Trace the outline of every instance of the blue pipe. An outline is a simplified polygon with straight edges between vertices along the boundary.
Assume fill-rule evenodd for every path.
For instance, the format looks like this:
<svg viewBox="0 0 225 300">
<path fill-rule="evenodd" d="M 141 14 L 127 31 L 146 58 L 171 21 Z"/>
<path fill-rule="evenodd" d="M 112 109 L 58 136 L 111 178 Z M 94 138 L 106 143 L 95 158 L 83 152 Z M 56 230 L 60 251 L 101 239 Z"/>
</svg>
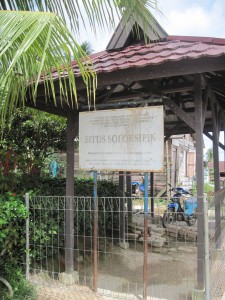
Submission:
<svg viewBox="0 0 225 300">
<path fill-rule="evenodd" d="M 148 173 L 146 173 L 148 172 L 144 173 L 144 214 L 147 215 L 148 215 Z"/>
</svg>

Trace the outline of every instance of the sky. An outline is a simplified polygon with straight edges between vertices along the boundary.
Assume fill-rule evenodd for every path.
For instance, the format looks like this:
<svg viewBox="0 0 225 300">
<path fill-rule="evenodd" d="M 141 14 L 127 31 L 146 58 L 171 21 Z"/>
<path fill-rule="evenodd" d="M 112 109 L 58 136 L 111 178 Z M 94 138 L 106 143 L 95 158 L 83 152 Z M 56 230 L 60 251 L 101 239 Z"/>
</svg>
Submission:
<svg viewBox="0 0 225 300">
<path fill-rule="evenodd" d="M 152 11 L 158 21 L 169 35 L 184 35 L 197 36 L 220 37 L 225 38 L 225 0 L 158 0 L 158 4 L 161 14 Z M 91 32 L 82 30 L 81 33 L 80 42 L 87 40 L 91 42 L 93 49 L 97 52 L 105 49 L 112 35 L 113 31 L 110 32 L 100 33 L 96 36 Z"/>
<path fill-rule="evenodd" d="M 158 0 L 158 5 L 162 14 L 153 12 L 157 20 L 169 35 L 203 36 L 208 37 L 212 37 L 225 38 L 225 0 Z M 112 35 L 113 31 L 95 35 L 92 33 L 82 31 L 80 41 L 86 40 L 90 41 L 95 52 L 97 52 L 105 49 Z M 205 149 L 211 148 L 213 143 L 207 138 L 205 138 Z M 220 159 L 224 161 L 224 152 L 220 151 Z M 221 142 L 223 142 L 223 133 L 222 135 Z"/>
<path fill-rule="evenodd" d="M 160 23 L 164 28 L 170 35 L 183 35 L 200 36 L 221 37 L 225 38 L 224 28 L 225 28 L 225 0 L 195 0 L 197 1 L 189 0 L 159 0 L 159 6 L 161 10 L 164 15 L 162 18 L 157 18 Z"/>
</svg>

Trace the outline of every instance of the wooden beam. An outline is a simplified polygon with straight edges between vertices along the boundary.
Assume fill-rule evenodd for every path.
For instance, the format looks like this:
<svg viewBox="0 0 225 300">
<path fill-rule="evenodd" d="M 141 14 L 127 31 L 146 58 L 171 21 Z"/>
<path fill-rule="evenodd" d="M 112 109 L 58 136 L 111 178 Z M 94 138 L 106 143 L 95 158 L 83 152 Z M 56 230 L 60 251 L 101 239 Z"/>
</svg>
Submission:
<svg viewBox="0 0 225 300">
<path fill-rule="evenodd" d="M 165 105 L 169 108 L 181 119 L 190 127 L 194 130 L 195 130 L 195 120 L 182 109 L 174 102 L 172 101 L 168 98 L 167 97 L 164 101 L 164 105 Z"/>
<path fill-rule="evenodd" d="M 203 97 L 203 110 L 202 115 L 203 129 L 204 127 L 206 116 L 207 109 L 209 96 L 209 86 L 207 86 L 204 92 Z"/>
<path fill-rule="evenodd" d="M 30 108 L 35 109 L 52 114 L 63 117 L 67 117 L 68 110 L 66 110 L 61 107 L 52 106 L 51 104 L 45 104 L 38 102 L 35 104 L 27 101 L 25 105 Z"/>
<path fill-rule="evenodd" d="M 166 142 L 172 135 L 176 135 L 178 131 L 179 127 L 180 129 L 180 124 L 177 125 L 173 128 L 167 132 L 166 133 L 165 137 L 164 138 L 164 142 Z"/>
<path fill-rule="evenodd" d="M 203 78 L 206 83 L 209 90 L 209 95 L 210 99 L 213 98 L 213 102 L 215 103 L 217 107 L 216 108 L 217 110 L 223 112 L 223 114 L 220 116 L 223 118 L 224 113 L 223 109 L 214 92 L 212 85 L 206 77 L 207 76 L 203 75 Z"/>
<path fill-rule="evenodd" d="M 182 75 L 198 73 L 208 72 L 212 71 L 225 70 L 225 62 L 224 57 L 212 58 L 202 58 L 193 60 L 191 59 L 182 60 L 178 62 L 168 62 L 158 65 L 150 65 L 145 67 L 139 68 L 133 68 L 118 70 L 114 71 L 110 73 L 99 73 L 97 79 L 98 77 L 98 87 L 108 85 L 119 83 L 123 83 L 128 84 L 138 79 L 139 81 L 143 80 L 168 77 Z M 77 78 L 77 88 L 84 88 L 84 83 L 81 82 L 81 79 Z"/>
<path fill-rule="evenodd" d="M 160 96 L 166 94 L 170 94 L 176 92 L 176 93 L 181 92 L 186 92 L 191 91 L 194 89 L 193 85 L 188 85 L 188 86 L 181 84 L 183 85 L 174 85 L 166 87 L 156 86 L 152 84 L 148 83 L 144 84 L 145 88 L 135 89 L 130 89 L 122 92 L 118 92 L 110 95 L 110 97 L 108 94 L 104 100 L 105 103 L 107 100 L 111 102 L 121 101 L 126 100 L 140 98 L 148 97 L 153 95 Z M 102 97 L 102 96 L 101 95 L 96 98 L 98 99 Z"/>
<path fill-rule="evenodd" d="M 221 119 L 219 114 L 220 108 L 219 110 L 218 102 L 213 92 L 214 91 L 211 91 L 210 96 L 210 104 L 212 116 L 213 132 L 213 136 L 214 134 L 215 138 L 219 140 L 219 138 L 221 122 L 220 123 Z M 215 139 L 214 140 L 215 142 Z"/>
<path fill-rule="evenodd" d="M 97 77 L 98 81 L 98 87 L 102 87 L 108 85 L 123 83 L 128 84 L 133 81 L 140 80 L 138 81 L 144 80 L 167 77 L 184 75 L 195 74 L 206 72 L 210 72 L 214 71 L 225 70 L 225 60 L 223 56 L 219 57 L 205 57 L 197 59 L 188 59 L 182 60 L 178 62 L 166 62 L 159 65 L 150 65 L 145 67 L 135 68 L 122 69 L 107 73 L 99 73 Z M 83 89 L 87 88 L 81 77 L 76 77 L 76 84 L 77 90 Z M 38 87 L 37 96 L 40 97 L 44 97 L 45 93 L 44 84 L 40 84 Z M 60 93 L 60 87 L 57 80 L 54 83 L 55 94 Z M 69 84 L 67 84 L 68 88 L 69 91 Z"/>
<path fill-rule="evenodd" d="M 166 87 L 161 89 L 164 94 L 177 93 L 187 92 L 195 90 L 194 89 L 194 88 L 193 84 L 188 84 L 190 85 L 184 84 L 186 85 L 182 84 L 178 84 L 180 85 L 174 85 Z"/>
<path fill-rule="evenodd" d="M 214 141 L 213 135 L 212 135 L 208 132 L 204 130 L 204 134 L 213 142 L 213 139 Z M 225 151 L 225 145 L 220 142 L 219 143 L 219 147 Z"/>
</svg>

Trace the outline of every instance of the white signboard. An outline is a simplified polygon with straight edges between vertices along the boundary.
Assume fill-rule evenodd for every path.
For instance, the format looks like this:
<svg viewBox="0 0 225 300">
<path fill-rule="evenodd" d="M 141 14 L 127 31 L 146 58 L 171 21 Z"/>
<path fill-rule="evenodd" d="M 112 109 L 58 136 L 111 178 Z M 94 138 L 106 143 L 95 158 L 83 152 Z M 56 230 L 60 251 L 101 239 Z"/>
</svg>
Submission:
<svg viewBox="0 0 225 300">
<path fill-rule="evenodd" d="M 108 110 L 80 113 L 79 120 L 79 158 L 80 168 L 86 170 L 109 170 L 132 171 L 159 172 L 163 170 L 164 154 L 164 139 L 163 106 L 148 107 L 127 109 Z"/>
</svg>

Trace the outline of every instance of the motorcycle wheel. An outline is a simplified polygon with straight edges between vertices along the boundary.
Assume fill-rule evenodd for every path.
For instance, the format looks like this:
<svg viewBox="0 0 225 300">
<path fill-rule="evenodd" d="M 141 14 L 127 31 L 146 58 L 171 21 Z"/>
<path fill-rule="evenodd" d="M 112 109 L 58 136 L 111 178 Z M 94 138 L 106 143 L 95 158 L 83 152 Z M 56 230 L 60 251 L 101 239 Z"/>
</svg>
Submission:
<svg viewBox="0 0 225 300">
<path fill-rule="evenodd" d="M 189 226 L 194 226 L 197 220 L 197 218 L 195 214 L 193 215 L 189 217 L 188 216 L 187 223 Z"/>
<path fill-rule="evenodd" d="M 164 228 L 168 227 L 166 226 L 173 223 L 175 219 L 175 214 L 173 210 L 174 209 L 168 209 L 168 210 L 166 213 L 165 211 L 162 219 L 162 224 Z"/>
</svg>

